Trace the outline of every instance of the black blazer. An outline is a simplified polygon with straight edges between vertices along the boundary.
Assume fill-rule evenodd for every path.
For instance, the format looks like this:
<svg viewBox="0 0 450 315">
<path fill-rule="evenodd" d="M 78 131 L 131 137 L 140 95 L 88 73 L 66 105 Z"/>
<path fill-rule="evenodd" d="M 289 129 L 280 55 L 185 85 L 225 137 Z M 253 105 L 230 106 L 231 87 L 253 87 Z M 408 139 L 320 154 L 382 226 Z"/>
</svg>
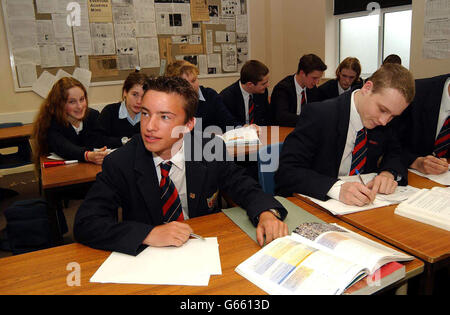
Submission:
<svg viewBox="0 0 450 315">
<path fill-rule="evenodd" d="M 94 248 L 136 255 L 143 249 L 142 242 L 155 226 L 163 224 L 162 208 L 159 184 L 153 158 L 152 153 L 146 150 L 140 135 L 136 135 L 131 141 L 106 157 L 102 166 L 102 171 L 77 212 L 74 227 L 74 236 L 78 241 Z M 288 214 L 280 203 L 271 196 L 263 192 L 257 182 L 245 174 L 245 170 L 227 160 L 209 162 L 204 159 L 198 161 L 194 160 L 195 155 L 194 150 L 202 150 L 208 139 L 203 139 L 196 136 L 191 137 L 185 134 L 186 177 L 189 217 L 192 218 L 218 212 L 217 202 L 211 202 L 217 191 L 224 191 L 237 203 L 245 209 L 252 223 L 257 225 L 257 216 L 263 211 L 273 208 L 279 210 L 283 219 Z M 212 140 L 213 147 L 219 149 L 219 159 L 227 153 L 223 141 L 215 136 Z M 122 207 L 123 222 L 118 222 L 117 213 L 119 207 Z"/>
<path fill-rule="evenodd" d="M 419 79 L 415 80 L 416 95 L 413 101 L 396 122 L 397 127 L 401 136 L 401 141 L 403 148 L 403 161 L 407 167 L 414 162 L 416 158 L 426 156 L 433 153 L 437 130 L 437 125 L 440 109 L 443 90 L 446 80 L 450 77 L 450 73 L 444 75 L 423 79 Z M 450 155 L 445 156 L 450 158 Z"/>
<path fill-rule="evenodd" d="M 70 124 L 66 125 L 59 124 L 54 118 L 52 121 L 47 136 L 49 152 L 53 152 L 65 159 L 84 161 L 84 155 L 85 151 L 91 151 L 95 148 L 99 148 L 110 144 L 104 138 L 98 123 L 99 111 L 88 107 L 86 116 L 83 122 L 83 129 L 78 135 Z"/>
<path fill-rule="evenodd" d="M 331 79 L 333 80 L 329 80 L 318 87 L 318 100 L 321 101 L 339 96 L 338 81 L 338 79 Z M 359 80 L 354 82 L 351 87 L 351 90 L 359 89 L 363 86 L 363 82 L 360 78 Z"/>
<path fill-rule="evenodd" d="M 296 128 L 285 140 L 281 154 L 279 168 L 275 175 L 276 193 L 285 196 L 289 196 L 293 193 L 302 193 L 321 200 L 329 199 L 327 193 L 337 180 L 340 165 L 346 142 L 350 116 L 350 110 L 351 92 L 347 92 L 336 98 L 317 103 L 312 106 L 306 106 L 304 112 L 301 114 Z M 401 184 L 405 185 L 407 180 L 407 169 L 401 164 L 401 147 L 390 125 L 383 127 L 378 127 L 368 131 L 368 149 L 365 173 L 393 170 L 403 177 Z M 379 168 L 377 163 L 382 156 Z"/>
<path fill-rule="evenodd" d="M 221 96 L 213 89 L 200 86 L 200 89 L 206 101 L 199 100 L 197 111 L 195 117 L 202 118 L 202 130 L 210 126 L 218 126 L 224 132 L 226 132 L 226 127 L 229 126 L 234 127 L 239 125 L 236 118 L 232 115 L 228 109 L 224 104 Z"/>
<path fill-rule="evenodd" d="M 105 106 L 99 116 L 99 123 L 103 134 L 105 138 L 109 138 L 109 142 L 113 144 L 112 147 L 116 148 L 122 146 L 121 138 L 126 137 L 130 138 L 136 134 L 140 133 L 140 122 L 135 125 L 130 124 L 127 119 L 119 119 L 119 111 L 121 104 L 121 102 L 110 104 Z"/>
<path fill-rule="evenodd" d="M 246 124 L 246 120 L 245 105 L 242 93 L 240 88 L 240 84 L 239 80 L 221 91 L 220 95 L 222 96 L 224 104 L 228 109 L 231 114 L 236 118 L 238 124 L 242 126 Z M 271 117 L 270 106 L 268 100 L 268 93 L 267 88 L 264 94 L 253 94 L 253 97 L 255 105 L 255 124 L 262 126 L 266 126 L 271 124 Z"/>
<path fill-rule="evenodd" d="M 297 96 L 296 89 L 294 81 L 294 74 L 286 77 L 277 84 L 274 88 L 272 92 L 271 99 L 271 106 L 273 110 L 276 121 L 276 125 L 282 126 L 286 126 L 295 127 L 298 120 L 299 115 L 296 114 L 297 110 Z M 318 94 L 317 87 L 310 89 L 306 89 L 306 93 L 307 103 L 310 103 L 318 101 Z"/>
</svg>

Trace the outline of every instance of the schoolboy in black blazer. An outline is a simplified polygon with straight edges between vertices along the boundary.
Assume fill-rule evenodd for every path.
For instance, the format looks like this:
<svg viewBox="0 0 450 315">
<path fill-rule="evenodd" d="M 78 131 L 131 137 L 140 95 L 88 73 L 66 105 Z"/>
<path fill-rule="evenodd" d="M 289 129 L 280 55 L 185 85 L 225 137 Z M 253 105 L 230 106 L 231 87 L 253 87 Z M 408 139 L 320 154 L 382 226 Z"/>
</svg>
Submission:
<svg viewBox="0 0 450 315">
<path fill-rule="evenodd" d="M 298 68 L 296 74 L 288 76 L 278 83 L 273 90 L 271 98 L 271 107 L 275 114 L 276 121 L 275 125 L 295 127 L 302 109 L 305 104 L 314 102 L 319 100 L 317 86 L 323 74 L 327 67 L 319 57 L 313 54 L 309 54 L 301 57 L 299 61 Z M 307 97 L 302 97 L 304 91 Z"/>
<path fill-rule="evenodd" d="M 209 214 L 219 211 L 217 207 L 218 190 L 225 191 L 236 202 L 246 209 L 250 220 L 257 228 L 257 238 L 261 245 L 265 236 L 267 241 L 288 234 L 287 227 L 281 220 L 286 217 L 287 211 L 271 196 L 264 193 L 256 181 L 245 175 L 245 171 L 224 157 L 226 150 L 222 141 L 217 138 L 203 139 L 189 133 L 195 125 L 194 113 L 198 100 L 197 94 L 183 78 L 161 78 L 150 80 L 148 90 L 144 95 L 141 122 L 141 134 L 136 136 L 128 143 L 108 156 L 103 163 L 103 169 L 76 215 L 74 230 L 75 237 L 78 241 L 94 248 L 117 251 L 136 256 L 146 245 L 155 246 L 180 246 L 187 241 L 192 230 L 187 223 L 172 221 L 164 225 L 162 193 L 159 179 L 162 175 L 161 164 L 156 165 L 156 159 L 169 160 L 173 162 L 175 156 L 184 149 L 184 161 L 180 169 L 175 165 L 176 171 L 186 173 L 179 179 L 175 179 L 174 173 L 169 173 L 179 193 L 183 213 L 190 218 Z M 203 153 L 206 142 L 218 151 L 211 152 L 216 158 L 211 161 Z M 117 209 L 122 206 L 123 222 L 117 222 Z M 173 134 L 177 127 L 180 132 Z"/>
<path fill-rule="evenodd" d="M 321 200 L 326 200 L 332 197 L 347 204 L 361 206 L 374 200 L 376 193 L 392 193 L 397 186 L 397 181 L 407 184 L 407 171 L 401 161 L 401 148 L 392 126 L 388 125 L 392 118 L 401 114 L 411 101 L 414 95 L 414 86 L 412 76 L 406 69 L 397 64 L 381 68 L 371 81 L 366 82 L 362 89 L 354 92 L 347 92 L 336 98 L 306 106 L 304 112 L 300 117 L 296 128 L 286 139 L 281 153 L 279 168 L 275 175 L 276 193 L 286 196 L 296 193 L 302 193 Z M 342 183 L 337 176 L 349 175 L 350 163 L 345 166 L 345 159 L 352 161 L 352 153 L 355 143 L 355 135 L 350 127 L 358 123 L 361 128 L 365 127 L 367 132 L 367 147 L 364 173 L 376 172 L 380 174 L 366 186 L 358 182 L 352 183 Z"/>
<path fill-rule="evenodd" d="M 222 96 L 225 105 L 241 126 L 248 124 L 255 124 L 261 126 L 266 126 L 272 123 L 272 117 L 268 99 L 269 73 L 269 69 L 262 63 L 256 60 L 250 60 L 245 63 L 241 70 L 240 80 L 239 80 L 221 91 L 220 95 Z M 254 108 L 254 120 L 250 122 L 249 109 L 249 97 L 252 96 L 255 107 Z"/>
<path fill-rule="evenodd" d="M 353 57 L 347 57 L 341 62 L 336 70 L 336 79 L 329 80 L 318 87 L 319 101 L 320 101 L 336 97 L 343 93 L 347 91 L 358 89 L 362 87 L 363 83 L 360 77 L 361 71 L 361 67 L 360 63 L 358 59 Z"/>
<path fill-rule="evenodd" d="M 446 158 L 450 158 L 450 147 L 446 154 L 441 159 L 433 156 L 435 149 L 435 141 L 446 118 L 450 113 L 450 73 L 429 78 L 415 80 L 416 94 L 413 101 L 407 110 L 399 117 L 397 126 L 401 135 L 401 141 L 403 148 L 403 160 L 406 166 L 411 167 L 427 174 L 440 174 L 448 171 L 448 165 Z M 441 116 L 441 124 L 438 123 Z"/>
</svg>

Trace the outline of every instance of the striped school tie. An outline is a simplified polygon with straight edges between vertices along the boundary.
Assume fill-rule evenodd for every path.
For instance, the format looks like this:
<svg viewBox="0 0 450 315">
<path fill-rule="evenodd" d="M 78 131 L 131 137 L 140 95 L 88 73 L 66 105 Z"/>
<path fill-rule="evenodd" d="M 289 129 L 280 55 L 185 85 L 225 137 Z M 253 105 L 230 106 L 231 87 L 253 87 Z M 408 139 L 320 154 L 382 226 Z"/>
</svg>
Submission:
<svg viewBox="0 0 450 315">
<path fill-rule="evenodd" d="M 183 217 L 181 202 L 176 188 L 169 176 L 169 173 L 172 165 L 173 164 L 170 162 L 160 164 L 161 174 L 160 189 L 161 187 L 161 199 L 163 206 L 163 216 L 164 222 L 177 221 L 184 221 L 184 215 Z"/>
<path fill-rule="evenodd" d="M 355 175 L 357 169 L 361 173 L 363 173 L 367 158 L 367 133 L 366 128 L 362 128 L 357 134 L 354 149 L 352 153 L 352 157 L 351 170 L 349 175 Z"/>
<path fill-rule="evenodd" d="M 448 116 L 436 139 L 434 146 L 434 152 L 438 158 L 447 157 L 448 153 L 450 145 L 450 116 Z"/>
<path fill-rule="evenodd" d="M 253 101 L 253 97 L 251 94 L 249 97 L 249 109 L 248 113 L 249 119 L 249 124 L 254 124 L 254 119 L 255 105 Z"/>
<path fill-rule="evenodd" d="M 304 106 L 307 102 L 306 101 L 306 95 L 305 90 L 304 88 L 301 94 L 302 97 L 301 102 L 301 111 L 303 111 Z"/>
</svg>

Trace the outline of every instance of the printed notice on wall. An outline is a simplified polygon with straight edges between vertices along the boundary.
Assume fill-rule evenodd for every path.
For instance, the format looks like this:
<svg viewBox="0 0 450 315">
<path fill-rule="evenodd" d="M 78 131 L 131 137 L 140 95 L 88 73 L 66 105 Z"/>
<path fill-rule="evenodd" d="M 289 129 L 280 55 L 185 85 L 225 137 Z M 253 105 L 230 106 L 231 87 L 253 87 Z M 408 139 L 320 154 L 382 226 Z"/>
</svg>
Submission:
<svg viewBox="0 0 450 315">
<path fill-rule="evenodd" d="M 112 15 L 111 0 L 89 0 L 88 2 L 89 20 L 92 24 L 94 22 L 98 23 L 107 22 L 112 22 Z"/>
<path fill-rule="evenodd" d="M 450 0 L 427 0 L 425 9 L 424 28 L 423 51 L 423 58 L 445 59 L 450 58 Z"/>
</svg>

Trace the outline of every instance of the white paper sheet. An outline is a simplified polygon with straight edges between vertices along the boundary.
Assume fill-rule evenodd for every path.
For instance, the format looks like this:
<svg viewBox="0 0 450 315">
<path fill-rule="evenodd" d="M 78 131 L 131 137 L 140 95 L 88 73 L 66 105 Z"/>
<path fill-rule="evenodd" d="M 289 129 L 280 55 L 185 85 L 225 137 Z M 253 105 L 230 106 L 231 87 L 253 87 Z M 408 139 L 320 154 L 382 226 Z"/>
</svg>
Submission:
<svg viewBox="0 0 450 315">
<path fill-rule="evenodd" d="M 208 285 L 210 275 L 218 275 L 222 273 L 217 238 L 206 238 L 205 240 L 191 239 L 180 247 L 148 247 L 136 257 L 114 252 L 112 253 L 96 272 L 89 282 L 114 283 L 152 284 L 167 285 L 181 285 L 204 286 Z"/>
<path fill-rule="evenodd" d="M 52 74 L 47 71 L 44 71 L 40 76 L 37 81 L 35 81 L 32 87 L 32 90 L 39 95 L 44 98 L 46 98 L 49 92 L 53 86 L 56 81 L 56 77 Z"/>
<path fill-rule="evenodd" d="M 443 185 L 450 186 L 450 170 L 445 173 L 438 175 L 424 174 L 418 171 L 413 169 L 409 169 L 411 172 L 423 177 L 425 177 L 431 180 Z"/>
</svg>

